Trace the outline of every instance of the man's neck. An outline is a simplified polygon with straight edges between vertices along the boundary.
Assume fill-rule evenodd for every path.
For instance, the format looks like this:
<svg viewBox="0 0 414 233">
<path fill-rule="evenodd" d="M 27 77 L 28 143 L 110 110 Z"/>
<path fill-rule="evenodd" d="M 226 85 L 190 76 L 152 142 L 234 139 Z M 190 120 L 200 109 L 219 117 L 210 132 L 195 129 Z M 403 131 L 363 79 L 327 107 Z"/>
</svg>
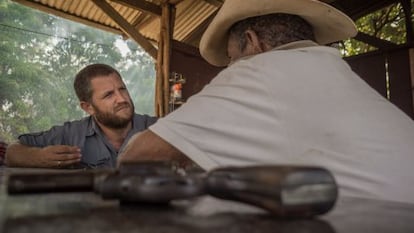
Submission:
<svg viewBox="0 0 414 233">
<path fill-rule="evenodd" d="M 132 127 L 132 121 L 125 127 L 124 128 L 116 129 L 111 128 L 104 125 L 99 122 L 95 121 L 101 130 L 106 139 L 107 139 L 116 150 L 117 151 L 119 151 L 123 143 Z"/>
</svg>

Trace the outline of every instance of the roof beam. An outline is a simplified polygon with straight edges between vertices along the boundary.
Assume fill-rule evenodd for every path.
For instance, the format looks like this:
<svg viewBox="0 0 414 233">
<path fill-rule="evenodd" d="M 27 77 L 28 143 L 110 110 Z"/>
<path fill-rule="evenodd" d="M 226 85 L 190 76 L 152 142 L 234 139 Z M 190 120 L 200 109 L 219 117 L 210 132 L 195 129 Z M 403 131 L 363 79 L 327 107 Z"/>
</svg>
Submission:
<svg viewBox="0 0 414 233">
<path fill-rule="evenodd" d="M 141 34 L 118 13 L 109 3 L 104 0 L 91 0 L 116 23 L 118 24 L 122 31 L 134 40 L 150 55 L 155 59 L 157 58 L 157 49 Z"/>
<path fill-rule="evenodd" d="M 355 39 L 368 44 L 375 47 L 379 49 L 385 50 L 387 49 L 394 48 L 398 45 L 389 41 L 378 38 L 367 34 L 362 32 L 358 32 L 358 34 L 353 38 Z"/>
<path fill-rule="evenodd" d="M 123 5 L 137 10 L 152 14 L 157 16 L 161 16 L 162 10 L 163 9 L 159 6 L 153 3 L 143 0 L 110 0 L 112 1 Z"/>
<path fill-rule="evenodd" d="M 329 3 L 349 16 L 354 20 L 356 20 L 375 11 L 395 3 L 399 2 L 401 0 L 363 0 L 365 1 L 357 0 L 336 0 Z"/>
<path fill-rule="evenodd" d="M 412 20 L 412 8 L 411 1 L 409 0 L 404 0 L 402 1 L 401 2 L 401 6 L 402 5 L 405 17 L 406 33 L 406 43 L 412 43 L 414 39 Z"/>
<path fill-rule="evenodd" d="M 169 3 L 173 5 L 176 5 L 185 0 L 169 0 Z"/>
</svg>

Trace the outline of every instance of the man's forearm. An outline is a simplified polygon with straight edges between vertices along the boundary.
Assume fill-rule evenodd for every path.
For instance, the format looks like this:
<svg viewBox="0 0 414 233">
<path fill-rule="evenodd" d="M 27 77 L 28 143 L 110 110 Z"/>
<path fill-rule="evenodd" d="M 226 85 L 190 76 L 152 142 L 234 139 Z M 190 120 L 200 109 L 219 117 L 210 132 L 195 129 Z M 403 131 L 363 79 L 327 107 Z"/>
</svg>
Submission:
<svg viewBox="0 0 414 233">
<path fill-rule="evenodd" d="M 14 167 L 37 167 L 40 165 L 36 163 L 39 161 L 36 159 L 41 151 L 42 148 L 32 147 L 21 144 L 17 142 L 17 143 L 10 144 L 7 149 L 5 157 L 5 163 L 7 166 Z"/>
<path fill-rule="evenodd" d="M 118 164 L 121 163 L 141 161 L 170 161 L 179 163 L 182 167 L 192 164 L 192 161 L 180 151 L 151 131 L 146 129 L 144 132 L 134 135 L 130 140 L 125 148 L 121 154 L 119 158 Z"/>
<path fill-rule="evenodd" d="M 14 167 L 27 167 L 50 168 L 65 168 L 74 164 L 78 164 L 81 159 L 81 152 L 80 148 L 76 146 L 64 145 L 50 145 L 42 148 L 36 147 L 32 147 L 24 145 L 19 143 L 16 143 L 9 146 L 6 153 L 6 165 Z"/>
</svg>

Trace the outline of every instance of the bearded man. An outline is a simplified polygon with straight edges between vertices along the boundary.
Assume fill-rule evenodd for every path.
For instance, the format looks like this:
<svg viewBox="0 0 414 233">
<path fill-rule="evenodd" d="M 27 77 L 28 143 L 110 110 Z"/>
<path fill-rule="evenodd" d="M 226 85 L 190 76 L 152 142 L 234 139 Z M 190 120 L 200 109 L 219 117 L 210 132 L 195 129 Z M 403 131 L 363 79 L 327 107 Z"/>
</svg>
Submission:
<svg viewBox="0 0 414 233">
<path fill-rule="evenodd" d="M 92 64 L 82 69 L 75 77 L 74 88 L 80 102 L 80 106 L 89 116 L 82 119 L 65 123 L 61 126 L 55 126 L 44 132 L 24 134 L 18 137 L 19 141 L 9 146 L 6 153 L 6 165 L 14 167 L 70 168 L 87 167 L 91 168 L 102 167 L 115 167 L 118 154 L 132 135 L 146 129 L 155 122 L 157 118 L 146 115 L 139 115 L 134 112 L 134 107 L 128 91 L 119 72 L 110 66 L 103 64 Z"/>
</svg>

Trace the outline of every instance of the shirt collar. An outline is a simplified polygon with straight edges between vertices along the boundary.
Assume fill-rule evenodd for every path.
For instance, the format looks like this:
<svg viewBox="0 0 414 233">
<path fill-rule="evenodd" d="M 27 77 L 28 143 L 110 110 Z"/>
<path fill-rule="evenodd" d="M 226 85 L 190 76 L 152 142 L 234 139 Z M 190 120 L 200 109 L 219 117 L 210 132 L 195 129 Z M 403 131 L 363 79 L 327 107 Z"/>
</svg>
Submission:
<svg viewBox="0 0 414 233">
<path fill-rule="evenodd" d="M 100 130 L 96 123 L 94 118 L 91 116 L 89 116 L 89 118 L 88 123 L 89 121 L 87 128 L 86 136 L 91 136 L 95 134 L 96 133 L 100 133 Z"/>
<path fill-rule="evenodd" d="M 270 51 L 281 50 L 288 50 L 302 48 L 309 47 L 318 46 L 320 45 L 315 42 L 310 40 L 303 40 L 299 41 L 296 41 L 281 45 L 282 46 L 278 46 L 270 50 Z M 238 59 L 233 62 L 232 62 L 227 66 L 230 66 L 235 63 L 242 60 L 246 60 L 260 54 L 253 54 L 255 55 L 245 56 Z"/>
<path fill-rule="evenodd" d="M 287 50 L 301 48 L 308 47 L 317 46 L 319 45 L 315 42 L 310 40 L 300 40 L 302 41 L 297 41 L 289 43 L 273 48 L 272 50 Z"/>
</svg>

